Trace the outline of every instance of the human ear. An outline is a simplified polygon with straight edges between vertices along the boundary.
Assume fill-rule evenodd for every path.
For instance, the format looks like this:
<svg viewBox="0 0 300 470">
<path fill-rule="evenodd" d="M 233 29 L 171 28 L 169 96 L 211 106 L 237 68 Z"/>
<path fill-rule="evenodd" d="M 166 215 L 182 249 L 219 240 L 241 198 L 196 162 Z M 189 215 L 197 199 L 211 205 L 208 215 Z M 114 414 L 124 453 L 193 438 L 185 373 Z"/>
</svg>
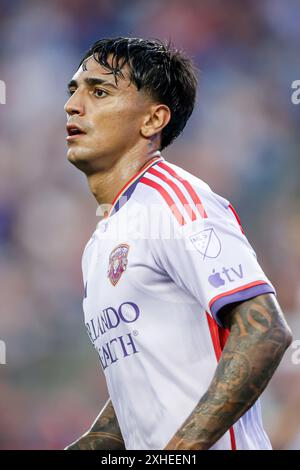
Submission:
<svg viewBox="0 0 300 470">
<path fill-rule="evenodd" d="M 161 104 L 155 104 L 157 105 L 152 105 L 149 112 L 145 117 L 143 124 L 140 131 L 143 137 L 148 138 L 152 137 L 156 134 L 161 133 L 164 127 L 169 123 L 171 116 L 171 112 L 168 106 Z"/>
</svg>

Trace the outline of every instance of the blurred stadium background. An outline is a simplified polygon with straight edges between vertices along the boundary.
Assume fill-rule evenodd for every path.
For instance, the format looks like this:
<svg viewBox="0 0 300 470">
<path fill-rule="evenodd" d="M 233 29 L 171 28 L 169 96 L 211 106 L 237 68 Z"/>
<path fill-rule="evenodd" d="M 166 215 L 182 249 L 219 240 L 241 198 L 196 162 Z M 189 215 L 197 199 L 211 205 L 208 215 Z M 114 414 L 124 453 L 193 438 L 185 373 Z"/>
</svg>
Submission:
<svg viewBox="0 0 300 470">
<path fill-rule="evenodd" d="M 0 6 L 0 77 L 7 85 L 7 105 L 0 105 L 0 290 L 1 302 L 0 337 L 7 345 L 7 365 L 0 365 L 0 449 L 61 449 L 88 428 L 106 400 L 107 394 L 98 359 L 85 332 L 81 304 L 83 291 L 80 266 L 82 250 L 97 222 L 95 214 L 96 204 L 88 190 L 85 177 L 66 161 L 64 102 L 66 98 L 66 84 L 73 74 L 82 55 L 91 43 L 101 37 L 121 35 L 169 39 L 192 56 L 201 71 L 197 107 L 183 135 L 164 154 L 165 158 L 186 168 L 208 182 L 214 190 L 229 199 L 238 211 L 247 234 L 267 274 L 273 282 L 296 339 L 300 337 L 300 176 L 299 144 L 300 106 L 291 104 L 291 83 L 300 77 L 300 12 L 298 1 L 264 0 L 150 0 L 87 0 L 19 1 L 2 0 Z M 300 366 L 292 363 L 291 347 L 263 397 L 265 425 L 275 448 L 300 449 Z"/>
</svg>

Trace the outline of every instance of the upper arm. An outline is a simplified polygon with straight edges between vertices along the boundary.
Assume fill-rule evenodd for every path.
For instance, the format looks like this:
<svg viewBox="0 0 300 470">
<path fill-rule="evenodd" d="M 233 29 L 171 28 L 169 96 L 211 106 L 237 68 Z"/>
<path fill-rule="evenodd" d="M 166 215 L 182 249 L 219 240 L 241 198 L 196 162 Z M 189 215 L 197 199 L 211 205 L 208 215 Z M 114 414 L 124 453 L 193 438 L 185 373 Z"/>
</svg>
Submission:
<svg viewBox="0 0 300 470">
<path fill-rule="evenodd" d="M 292 339 L 291 331 L 287 324 L 279 304 L 274 294 L 263 294 L 240 303 L 234 304 L 228 306 L 220 312 L 220 317 L 225 326 L 229 328 L 231 333 L 237 338 L 243 338 L 254 341 L 259 340 L 270 341 L 279 346 L 284 345 L 288 347 Z"/>
</svg>

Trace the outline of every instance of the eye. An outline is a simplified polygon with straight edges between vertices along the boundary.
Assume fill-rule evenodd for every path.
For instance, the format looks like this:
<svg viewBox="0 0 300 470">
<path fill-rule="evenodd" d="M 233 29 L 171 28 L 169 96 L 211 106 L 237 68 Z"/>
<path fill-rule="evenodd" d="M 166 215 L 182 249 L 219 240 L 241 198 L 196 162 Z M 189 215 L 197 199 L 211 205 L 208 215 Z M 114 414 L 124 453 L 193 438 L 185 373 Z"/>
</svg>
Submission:
<svg viewBox="0 0 300 470">
<path fill-rule="evenodd" d="M 108 93 L 102 89 L 98 88 L 97 88 L 95 89 L 94 90 L 94 94 L 97 98 L 101 98 L 108 95 Z"/>
<path fill-rule="evenodd" d="M 73 95 L 76 90 L 74 89 L 67 89 L 67 94 L 69 97 Z"/>
</svg>

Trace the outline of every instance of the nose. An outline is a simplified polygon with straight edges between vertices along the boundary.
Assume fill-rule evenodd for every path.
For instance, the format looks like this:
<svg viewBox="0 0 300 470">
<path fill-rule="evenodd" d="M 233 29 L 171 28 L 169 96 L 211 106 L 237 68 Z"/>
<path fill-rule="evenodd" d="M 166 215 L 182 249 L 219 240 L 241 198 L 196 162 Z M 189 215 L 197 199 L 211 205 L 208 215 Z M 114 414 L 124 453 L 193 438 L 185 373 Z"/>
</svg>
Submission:
<svg viewBox="0 0 300 470">
<path fill-rule="evenodd" d="M 82 99 L 77 89 L 70 97 L 64 106 L 64 109 L 67 114 L 71 116 L 75 114 L 81 115 L 84 114 L 84 107 Z"/>
</svg>

